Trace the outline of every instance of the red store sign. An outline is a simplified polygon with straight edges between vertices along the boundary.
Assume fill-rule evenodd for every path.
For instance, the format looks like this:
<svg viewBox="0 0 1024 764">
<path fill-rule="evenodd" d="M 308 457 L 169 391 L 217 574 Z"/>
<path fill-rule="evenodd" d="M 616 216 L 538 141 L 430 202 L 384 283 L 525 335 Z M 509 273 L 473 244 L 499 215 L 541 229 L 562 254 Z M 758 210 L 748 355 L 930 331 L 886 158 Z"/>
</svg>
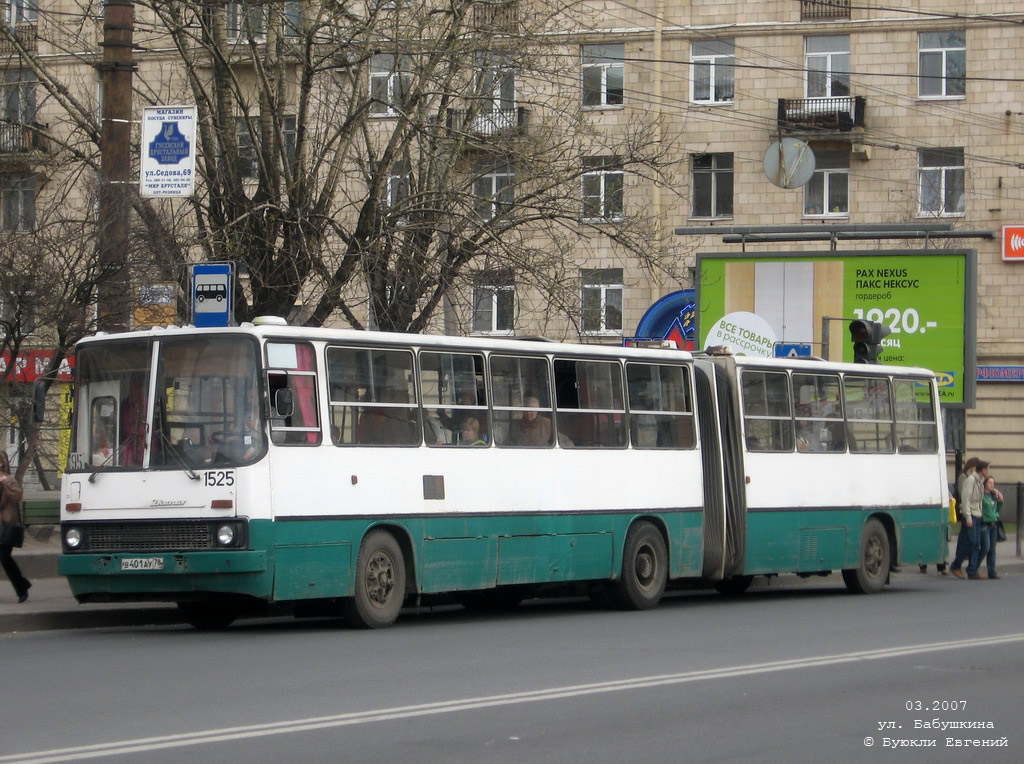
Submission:
<svg viewBox="0 0 1024 764">
<path fill-rule="evenodd" d="M 30 350 L 19 353 L 14 360 L 12 377 L 7 377 L 11 369 L 10 352 L 5 352 L 0 358 L 0 381 L 33 382 L 44 374 L 54 354 L 51 350 Z M 57 374 L 57 379 L 63 381 L 71 381 L 73 377 L 74 357 L 66 357 L 61 361 Z"/>
</svg>

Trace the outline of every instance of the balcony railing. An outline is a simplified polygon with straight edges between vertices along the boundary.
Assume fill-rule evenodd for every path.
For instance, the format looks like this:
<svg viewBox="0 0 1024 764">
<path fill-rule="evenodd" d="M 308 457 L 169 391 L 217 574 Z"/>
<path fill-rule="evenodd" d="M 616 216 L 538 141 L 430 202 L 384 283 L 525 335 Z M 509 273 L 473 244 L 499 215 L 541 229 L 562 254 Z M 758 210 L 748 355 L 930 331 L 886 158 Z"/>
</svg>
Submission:
<svg viewBox="0 0 1024 764">
<path fill-rule="evenodd" d="M 847 19 L 851 17 L 850 10 L 850 0 L 801 0 L 801 20 L 836 19 Z"/>
<path fill-rule="evenodd" d="M 501 32 L 510 33 L 517 30 L 519 25 L 519 5 L 518 0 L 486 0 L 482 2 L 474 3 L 472 10 L 472 23 L 475 30 L 480 31 Z"/>
<path fill-rule="evenodd" d="M 8 28 L 8 32 L 20 43 L 23 48 L 29 52 L 35 52 L 37 49 L 37 25 L 33 23 L 18 24 L 12 28 Z M 6 36 L 0 36 L 0 55 L 9 55 L 17 53 L 18 50 L 14 42 Z"/>
<path fill-rule="evenodd" d="M 522 106 L 513 108 L 484 111 L 448 110 L 448 127 L 450 131 L 464 133 L 475 136 L 486 137 L 508 135 L 520 132 L 524 129 L 526 121 L 526 109 Z"/>
<path fill-rule="evenodd" d="M 47 148 L 46 136 L 42 131 L 47 126 L 39 124 L 27 125 L 23 123 L 0 121 L 0 156 L 38 152 L 45 152 Z"/>
<path fill-rule="evenodd" d="M 834 132 L 849 132 L 855 128 L 862 128 L 866 125 L 864 120 L 866 100 L 863 96 L 844 96 L 840 97 L 787 99 L 778 99 L 778 126 L 781 131 Z"/>
</svg>

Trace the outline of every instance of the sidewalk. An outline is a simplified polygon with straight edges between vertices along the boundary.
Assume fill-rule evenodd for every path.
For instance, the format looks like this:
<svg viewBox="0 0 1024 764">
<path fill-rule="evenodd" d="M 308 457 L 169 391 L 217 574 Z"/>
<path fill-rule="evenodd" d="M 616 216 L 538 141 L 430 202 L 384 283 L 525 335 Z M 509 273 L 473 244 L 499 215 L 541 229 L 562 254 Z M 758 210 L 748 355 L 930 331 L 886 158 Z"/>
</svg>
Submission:
<svg viewBox="0 0 1024 764">
<path fill-rule="evenodd" d="M 79 604 L 71 594 L 66 579 L 57 575 L 57 557 L 60 552 L 59 536 L 55 532 L 42 541 L 27 532 L 24 548 L 15 551 L 15 558 L 24 573 L 32 582 L 29 599 L 19 605 L 7 579 L 0 575 L 0 634 L 21 631 L 172 624 L 185 622 L 175 605 L 160 603 L 113 603 Z M 1016 538 L 1012 536 L 999 544 L 997 550 L 997 567 L 1001 576 L 1024 573 L 1024 558 L 1016 557 Z M 820 583 L 822 578 L 800 579 L 795 576 L 782 576 L 771 581 L 770 586 L 793 585 L 802 582 Z M 906 565 L 894 576 L 910 578 L 921 575 L 916 565 Z M 949 574 L 944 577 L 953 585 L 961 585 L 960 580 Z M 955 535 L 950 544 L 949 560 L 953 559 L 956 542 Z M 929 566 L 927 575 L 936 576 L 935 566 Z"/>
</svg>

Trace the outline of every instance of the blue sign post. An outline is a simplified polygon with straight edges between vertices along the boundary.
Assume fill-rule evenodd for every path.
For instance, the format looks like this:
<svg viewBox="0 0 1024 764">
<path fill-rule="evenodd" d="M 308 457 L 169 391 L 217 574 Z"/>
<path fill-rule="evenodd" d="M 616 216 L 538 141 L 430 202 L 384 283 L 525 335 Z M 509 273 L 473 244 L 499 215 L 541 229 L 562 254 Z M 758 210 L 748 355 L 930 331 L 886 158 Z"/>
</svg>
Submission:
<svg viewBox="0 0 1024 764">
<path fill-rule="evenodd" d="M 192 304 L 193 322 L 196 327 L 225 327 L 230 325 L 233 308 L 233 271 L 231 263 L 202 263 L 192 265 Z"/>
</svg>

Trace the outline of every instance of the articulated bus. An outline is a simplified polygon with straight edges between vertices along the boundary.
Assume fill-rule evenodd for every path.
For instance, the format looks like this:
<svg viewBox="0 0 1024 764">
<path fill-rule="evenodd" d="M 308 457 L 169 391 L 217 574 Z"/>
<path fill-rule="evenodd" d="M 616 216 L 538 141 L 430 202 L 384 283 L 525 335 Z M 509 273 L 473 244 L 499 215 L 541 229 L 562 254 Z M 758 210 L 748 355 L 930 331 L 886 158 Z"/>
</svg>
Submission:
<svg viewBox="0 0 1024 764">
<path fill-rule="evenodd" d="M 704 585 L 738 595 L 759 575 L 841 573 L 848 589 L 864 594 L 882 590 L 896 565 L 941 562 L 948 547 L 946 470 L 935 376 L 923 369 L 750 357 L 524 340 L 393 334 L 293 327 L 271 317 L 232 329 L 169 328 L 84 338 L 78 345 L 70 455 L 62 484 L 60 569 L 79 602 L 175 601 L 196 628 L 223 628 L 242 614 L 276 612 L 339 612 L 355 627 L 390 626 L 404 605 L 438 593 L 467 605 L 514 604 L 543 590 L 568 586 L 628 609 L 654 608 L 669 585 Z"/>
</svg>

